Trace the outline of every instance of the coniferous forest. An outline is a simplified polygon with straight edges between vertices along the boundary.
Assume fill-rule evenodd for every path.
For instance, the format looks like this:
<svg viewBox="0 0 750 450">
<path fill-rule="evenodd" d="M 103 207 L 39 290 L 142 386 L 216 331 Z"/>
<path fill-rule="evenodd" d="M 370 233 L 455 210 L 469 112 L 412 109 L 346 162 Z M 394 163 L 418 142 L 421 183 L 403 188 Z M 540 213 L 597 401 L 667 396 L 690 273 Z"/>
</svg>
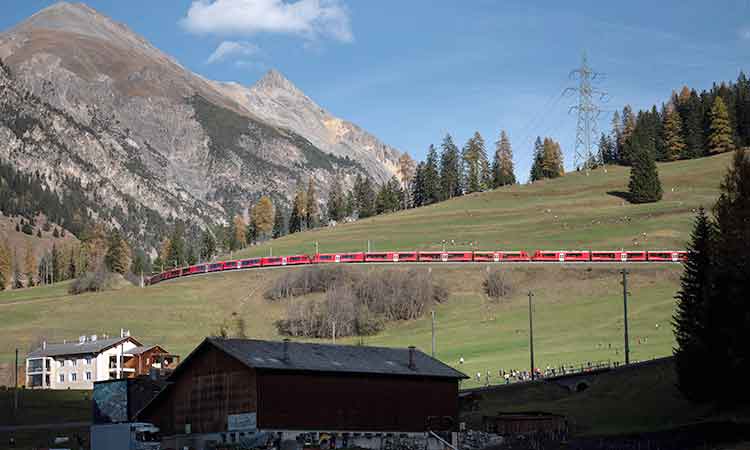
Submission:
<svg viewBox="0 0 750 450">
<path fill-rule="evenodd" d="M 599 162 L 606 164 L 632 165 L 640 150 L 647 150 L 656 161 L 667 161 L 696 158 L 725 152 L 740 147 L 750 146 L 750 81 L 742 71 L 735 82 L 715 83 L 710 89 L 699 91 L 685 86 L 678 92 L 673 92 L 669 100 L 658 107 L 654 105 L 649 109 L 636 112 L 628 105 L 613 114 L 610 134 L 601 134 L 599 145 Z"/>
</svg>

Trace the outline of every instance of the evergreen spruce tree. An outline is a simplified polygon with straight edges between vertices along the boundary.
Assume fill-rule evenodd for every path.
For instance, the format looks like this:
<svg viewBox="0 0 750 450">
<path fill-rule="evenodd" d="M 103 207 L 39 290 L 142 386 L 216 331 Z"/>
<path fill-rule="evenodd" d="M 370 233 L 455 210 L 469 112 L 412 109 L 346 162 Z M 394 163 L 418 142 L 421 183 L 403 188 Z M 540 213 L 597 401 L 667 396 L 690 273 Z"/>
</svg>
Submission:
<svg viewBox="0 0 750 450">
<path fill-rule="evenodd" d="M 665 113 L 664 125 L 663 130 L 664 136 L 665 160 L 672 161 L 679 159 L 684 153 L 687 147 L 683 137 L 683 126 L 681 118 L 675 107 L 670 104 Z"/>
<path fill-rule="evenodd" d="M 516 184 L 516 179 L 514 171 L 513 155 L 509 138 L 504 130 L 501 130 L 500 138 L 496 143 L 496 149 L 492 169 L 492 187 L 495 188 L 502 186 Z"/>
<path fill-rule="evenodd" d="M 339 177 L 335 175 L 330 187 L 326 204 L 327 215 L 329 221 L 341 221 L 345 216 L 345 199 L 343 189 Z"/>
<path fill-rule="evenodd" d="M 462 167 L 460 153 L 451 136 L 447 133 L 441 145 L 440 168 L 440 199 L 445 200 L 462 195 L 463 191 L 463 186 Z"/>
<path fill-rule="evenodd" d="M 721 97 L 717 96 L 714 101 L 710 114 L 710 132 L 707 143 L 709 153 L 714 154 L 730 151 L 734 149 L 733 134 L 727 109 Z"/>
<path fill-rule="evenodd" d="M 647 203 L 659 201 L 662 197 L 662 189 L 657 169 L 652 152 L 645 146 L 641 146 L 637 138 L 633 142 L 629 142 L 629 153 L 631 156 L 631 169 L 629 185 L 629 201 L 632 203 Z"/>
<path fill-rule="evenodd" d="M 203 262 L 210 261 L 217 252 L 216 240 L 213 234 L 210 230 L 207 229 L 203 231 L 201 239 L 200 256 L 200 260 Z"/>
<path fill-rule="evenodd" d="M 750 279 L 750 265 L 746 261 L 750 251 L 750 158 L 743 149 L 738 149 L 734 155 L 733 164 L 729 169 L 721 186 L 721 194 L 714 208 L 716 228 L 716 258 L 713 264 L 715 276 L 714 288 L 708 312 L 711 332 L 715 341 L 710 350 L 714 357 L 710 368 L 721 375 L 721 383 L 713 383 L 711 387 L 716 399 L 725 404 L 730 404 L 750 401 L 750 392 L 746 389 L 747 373 L 750 373 L 750 346 L 746 345 L 748 329 L 750 331 L 750 302 L 747 301 L 748 283 Z"/>
<path fill-rule="evenodd" d="M 306 194 L 305 218 L 305 222 L 308 229 L 314 228 L 318 225 L 319 219 L 319 210 L 318 205 L 317 192 L 313 178 L 310 177 Z"/>
<path fill-rule="evenodd" d="M 293 203 L 289 221 L 289 232 L 290 234 L 302 231 L 305 219 L 306 197 L 305 191 L 299 186 L 298 186 Z"/>
<path fill-rule="evenodd" d="M 438 165 L 438 155 L 434 146 L 430 144 L 426 157 L 423 175 L 423 196 L 424 196 L 422 205 L 428 205 L 440 201 L 441 197 L 441 183 Z"/>
<path fill-rule="evenodd" d="M 706 383 L 706 368 L 712 360 L 711 348 L 712 328 L 709 322 L 708 310 L 714 288 L 713 280 L 714 256 L 714 230 L 713 225 L 701 207 L 696 218 L 688 249 L 688 256 L 681 278 L 681 287 L 676 297 L 677 301 L 676 311 L 672 321 L 677 345 L 674 351 L 675 363 L 679 388 L 686 397 L 694 401 L 704 401 L 710 398 L 712 383 Z"/>
<path fill-rule="evenodd" d="M 358 176 L 355 180 L 354 193 L 358 215 L 359 218 L 366 218 L 375 215 L 376 211 L 375 209 L 376 193 L 372 185 L 372 181 L 367 177 L 363 177 L 358 175 Z"/>
<path fill-rule="evenodd" d="M 740 146 L 750 146 L 750 81 L 742 70 L 738 77 L 735 89 L 736 91 L 736 118 L 738 139 Z"/>
<path fill-rule="evenodd" d="M 129 271 L 131 263 L 131 252 L 127 243 L 118 230 L 116 230 L 111 233 L 108 243 L 107 250 L 105 256 L 105 265 L 109 271 L 121 274 L 125 274 Z"/>
<path fill-rule="evenodd" d="M 479 132 L 475 132 L 473 136 L 468 140 L 463 150 L 463 161 L 465 165 L 466 187 L 466 191 L 470 193 L 482 191 L 487 188 L 488 171 L 488 164 L 484 140 Z"/>
<path fill-rule="evenodd" d="M 602 133 L 599 142 L 598 147 L 599 159 L 603 165 L 615 164 L 617 161 L 615 145 L 611 138 L 607 134 Z"/>
<path fill-rule="evenodd" d="M 410 185 L 411 196 L 412 206 L 416 207 L 425 206 L 424 183 L 424 174 L 425 166 L 424 162 L 417 163 L 414 176 Z"/>
<path fill-rule="evenodd" d="M 245 231 L 245 238 L 248 245 L 252 245 L 256 244 L 259 238 L 259 232 L 254 213 L 255 213 L 254 209 L 250 212 L 250 217 L 247 224 Z"/>
<path fill-rule="evenodd" d="M 544 178 L 544 145 L 540 137 L 538 135 L 534 144 L 534 157 L 530 173 L 530 182 L 538 181 Z"/>
<path fill-rule="evenodd" d="M 281 237 L 286 234 L 286 225 L 284 220 L 284 216 L 282 212 L 282 208 L 278 205 L 275 209 L 274 225 L 273 230 L 273 238 L 276 239 Z"/>
<path fill-rule="evenodd" d="M 186 257 L 185 259 L 184 224 L 181 222 L 176 222 L 173 232 L 169 241 L 169 246 L 165 260 L 165 267 L 172 268 L 179 267 L 185 264 Z"/>
<path fill-rule="evenodd" d="M 622 118 L 621 135 L 620 137 L 621 141 L 618 146 L 619 150 L 620 163 L 624 165 L 631 165 L 633 156 L 629 153 L 632 146 L 627 145 L 636 127 L 636 117 L 630 105 L 626 105 L 623 109 Z"/>
</svg>

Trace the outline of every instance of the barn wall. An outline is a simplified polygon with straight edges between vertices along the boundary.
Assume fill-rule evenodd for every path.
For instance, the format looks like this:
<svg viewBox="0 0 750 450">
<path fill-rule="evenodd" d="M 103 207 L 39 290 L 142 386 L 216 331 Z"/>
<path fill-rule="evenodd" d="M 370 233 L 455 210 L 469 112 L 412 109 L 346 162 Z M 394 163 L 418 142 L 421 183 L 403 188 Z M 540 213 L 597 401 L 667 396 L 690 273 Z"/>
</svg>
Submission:
<svg viewBox="0 0 750 450">
<path fill-rule="evenodd" d="M 446 380 L 434 378 L 339 374 L 270 371 L 260 370 L 258 374 L 258 424 L 261 429 L 352 430 L 385 431 L 425 431 L 427 417 L 432 416 L 450 416 L 456 424 L 458 413 L 458 384 L 456 380 Z"/>
<path fill-rule="evenodd" d="M 173 385 L 169 387 L 167 392 L 152 405 L 142 418 L 159 426 L 165 434 L 184 433 L 186 424 L 191 424 L 191 433 L 207 433 L 227 431 L 227 416 L 231 414 L 257 412 L 256 378 L 254 370 L 247 367 L 223 352 L 210 345 L 205 345 L 191 359 L 177 375 Z"/>
</svg>

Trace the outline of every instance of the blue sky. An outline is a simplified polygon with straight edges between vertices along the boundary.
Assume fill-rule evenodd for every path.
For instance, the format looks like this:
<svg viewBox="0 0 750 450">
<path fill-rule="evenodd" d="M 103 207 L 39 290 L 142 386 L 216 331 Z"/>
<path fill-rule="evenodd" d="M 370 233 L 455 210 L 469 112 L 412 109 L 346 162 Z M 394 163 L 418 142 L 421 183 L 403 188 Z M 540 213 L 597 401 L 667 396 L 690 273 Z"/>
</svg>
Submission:
<svg viewBox="0 0 750 450">
<path fill-rule="evenodd" d="M 734 80 L 740 70 L 750 71 L 750 0 L 722 1 L 561 1 L 337 0 L 244 0 L 163 1 L 143 0 L 109 1 L 90 0 L 85 3 L 125 24 L 192 70 L 212 79 L 252 84 L 270 68 L 278 69 L 324 108 L 367 129 L 386 142 L 421 159 L 430 143 L 438 144 L 448 131 L 460 145 L 476 130 L 484 136 L 491 154 L 500 129 L 506 129 L 511 137 L 519 178 L 527 179 L 534 136 L 547 134 L 561 141 L 568 169 L 573 165 L 576 118 L 567 111 L 576 100 L 559 95 L 572 81 L 567 77 L 586 49 L 592 67 L 606 74 L 600 86 L 609 92 L 609 101 L 601 106 L 609 112 L 628 103 L 639 109 L 665 100 L 671 91 L 685 84 L 698 88 L 709 87 L 714 80 Z M 53 2 L 45 0 L 4 0 L 0 28 L 4 30 Z M 611 114 L 602 114 L 601 127 L 608 130 Z"/>
</svg>

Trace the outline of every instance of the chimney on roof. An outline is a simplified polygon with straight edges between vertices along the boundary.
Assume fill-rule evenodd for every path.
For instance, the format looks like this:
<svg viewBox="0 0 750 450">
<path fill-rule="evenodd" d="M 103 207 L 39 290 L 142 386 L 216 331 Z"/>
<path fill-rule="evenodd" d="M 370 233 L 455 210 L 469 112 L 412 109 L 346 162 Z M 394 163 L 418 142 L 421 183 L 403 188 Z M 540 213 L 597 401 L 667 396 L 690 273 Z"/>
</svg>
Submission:
<svg viewBox="0 0 750 450">
<path fill-rule="evenodd" d="M 416 355 L 416 350 L 415 346 L 409 346 L 409 365 L 408 367 L 413 370 L 416 369 L 415 357 Z"/>
<path fill-rule="evenodd" d="M 46 340 L 42 342 L 42 349 L 46 349 L 47 348 L 47 344 Z"/>
<path fill-rule="evenodd" d="M 122 327 L 120 331 L 120 336 L 121 338 L 124 337 L 125 333 L 125 331 Z"/>
<path fill-rule="evenodd" d="M 286 338 L 283 341 L 283 361 L 288 362 L 289 360 L 289 345 L 290 339 Z"/>
</svg>

